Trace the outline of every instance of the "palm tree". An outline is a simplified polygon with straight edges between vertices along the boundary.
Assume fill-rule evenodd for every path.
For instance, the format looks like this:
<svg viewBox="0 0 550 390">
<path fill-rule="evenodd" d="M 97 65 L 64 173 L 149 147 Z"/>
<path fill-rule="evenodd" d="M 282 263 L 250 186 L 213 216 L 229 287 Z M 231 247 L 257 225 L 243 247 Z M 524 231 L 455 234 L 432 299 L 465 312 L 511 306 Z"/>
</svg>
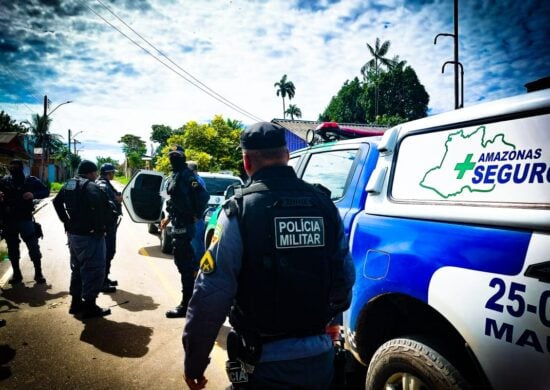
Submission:
<svg viewBox="0 0 550 390">
<path fill-rule="evenodd" d="M 300 108 L 293 104 L 289 104 L 289 106 L 285 113 L 290 115 L 291 116 L 291 120 L 294 121 L 294 116 L 298 117 L 296 118 L 300 118 L 302 117 L 302 113 Z"/>
<path fill-rule="evenodd" d="M 285 102 L 285 98 L 287 95 L 290 101 L 295 95 L 295 87 L 292 81 L 287 80 L 287 76 L 288 75 L 284 74 L 280 81 L 275 83 L 274 87 L 278 88 L 277 91 L 277 96 L 281 95 L 283 102 L 283 118 L 286 118 L 285 113 L 286 113 Z"/>
<path fill-rule="evenodd" d="M 45 173 L 45 161 L 49 161 L 50 152 L 56 148 L 60 141 L 61 136 L 58 134 L 51 134 L 48 130 L 52 119 L 47 116 L 41 116 L 35 113 L 32 117 L 32 123 L 30 123 L 30 129 L 32 133 L 32 138 L 35 145 L 39 145 L 42 149 L 41 162 L 40 179 L 44 181 Z"/>
<path fill-rule="evenodd" d="M 368 43 L 366 43 L 370 53 L 373 58 L 363 65 L 361 72 L 366 80 L 369 72 L 370 71 L 374 71 L 375 77 L 375 117 L 379 116 L 378 115 L 378 77 L 380 69 L 382 65 L 389 69 L 393 67 L 395 63 L 394 60 L 385 57 L 389 50 L 390 45 L 391 45 L 390 41 L 384 41 L 380 46 L 380 40 L 377 36 L 374 48 Z"/>
</svg>

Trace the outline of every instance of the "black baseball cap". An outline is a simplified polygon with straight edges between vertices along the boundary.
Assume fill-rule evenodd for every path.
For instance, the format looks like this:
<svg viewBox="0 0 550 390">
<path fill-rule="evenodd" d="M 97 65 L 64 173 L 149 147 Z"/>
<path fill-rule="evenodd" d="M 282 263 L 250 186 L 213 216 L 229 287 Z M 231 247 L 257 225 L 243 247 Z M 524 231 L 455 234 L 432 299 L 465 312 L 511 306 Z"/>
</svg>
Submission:
<svg viewBox="0 0 550 390">
<path fill-rule="evenodd" d="M 286 146 L 285 129 L 279 125 L 269 122 L 259 122 L 250 126 L 240 133 L 240 148 L 250 150 L 257 149 L 268 149 Z"/>
<path fill-rule="evenodd" d="M 78 169 L 78 174 L 86 174 L 90 173 L 95 172 L 98 170 L 97 165 L 93 162 L 88 160 L 84 160 L 79 164 Z"/>
</svg>

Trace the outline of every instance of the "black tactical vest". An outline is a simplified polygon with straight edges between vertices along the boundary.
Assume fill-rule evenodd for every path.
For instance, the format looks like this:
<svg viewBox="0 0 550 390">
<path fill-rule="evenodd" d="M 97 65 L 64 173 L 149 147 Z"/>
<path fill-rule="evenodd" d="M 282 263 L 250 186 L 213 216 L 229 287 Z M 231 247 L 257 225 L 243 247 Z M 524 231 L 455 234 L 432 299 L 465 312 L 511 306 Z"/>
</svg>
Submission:
<svg viewBox="0 0 550 390">
<path fill-rule="evenodd" d="M 69 179 L 63 188 L 66 209 L 69 216 L 68 232 L 73 234 L 84 235 L 89 234 L 94 229 L 93 224 L 94 217 L 87 197 L 85 193 L 90 180 L 78 177 Z"/>
<path fill-rule="evenodd" d="M 244 254 L 235 304 L 230 315 L 231 324 L 240 332 L 254 331 L 267 338 L 300 337 L 323 333 L 325 327 L 330 320 L 329 307 L 329 292 L 332 274 L 330 261 L 337 249 L 336 234 L 338 225 L 336 209 L 326 194 L 297 178 L 291 167 L 275 167 L 263 173 L 261 181 L 254 182 L 249 186 L 237 191 L 233 201 L 237 211 L 243 243 Z"/>
</svg>

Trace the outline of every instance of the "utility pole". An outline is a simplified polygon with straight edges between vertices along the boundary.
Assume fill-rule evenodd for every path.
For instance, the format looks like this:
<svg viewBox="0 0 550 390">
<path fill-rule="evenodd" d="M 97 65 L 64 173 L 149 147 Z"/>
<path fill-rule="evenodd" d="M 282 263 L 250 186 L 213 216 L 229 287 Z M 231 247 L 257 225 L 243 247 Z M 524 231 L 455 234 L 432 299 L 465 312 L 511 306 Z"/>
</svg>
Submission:
<svg viewBox="0 0 550 390">
<path fill-rule="evenodd" d="M 445 62 L 442 67 L 442 73 L 444 73 L 445 66 L 448 64 L 454 64 L 454 83 L 455 105 L 455 109 L 463 108 L 464 104 L 464 70 L 462 65 L 459 60 L 458 49 L 459 44 L 458 41 L 458 0 L 454 0 L 454 34 L 446 33 L 441 33 L 437 34 L 434 40 L 434 46 L 437 42 L 437 38 L 440 36 L 448 36 L 453 38 L 454 42 L 454 60 Z M 461 82 L 460 91 L 459 88 L 459 66 L 461 71 L 460 78 Z M 459 100 L 459 95 L 460 97 L 460 103 Z"/>
</svg>

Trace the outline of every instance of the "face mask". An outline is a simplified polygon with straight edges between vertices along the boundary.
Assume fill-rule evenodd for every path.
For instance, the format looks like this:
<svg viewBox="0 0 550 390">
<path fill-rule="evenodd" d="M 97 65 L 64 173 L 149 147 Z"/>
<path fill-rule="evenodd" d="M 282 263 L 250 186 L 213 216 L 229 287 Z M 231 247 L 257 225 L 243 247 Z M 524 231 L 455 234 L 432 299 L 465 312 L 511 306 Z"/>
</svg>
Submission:
<svg viewBox="0 0 550 390">
<path fill-rule="evenodd" d="M 21 167 L 17 167 L 13 166 L 15 167 L 10 167 L 9 170 L 10 174 L 15 181 L 20 182 L 23 180 L 24 180 L 24 175 L 23 170 Z"/>
<path fill-rule="evenodd" d="M 179 171 L 183 169 L 186 165 L 186 163 L 184 159 L 180 157 L 170 157 L 170 162 L 172 167 L 174 171 Z"/>
</svg>

